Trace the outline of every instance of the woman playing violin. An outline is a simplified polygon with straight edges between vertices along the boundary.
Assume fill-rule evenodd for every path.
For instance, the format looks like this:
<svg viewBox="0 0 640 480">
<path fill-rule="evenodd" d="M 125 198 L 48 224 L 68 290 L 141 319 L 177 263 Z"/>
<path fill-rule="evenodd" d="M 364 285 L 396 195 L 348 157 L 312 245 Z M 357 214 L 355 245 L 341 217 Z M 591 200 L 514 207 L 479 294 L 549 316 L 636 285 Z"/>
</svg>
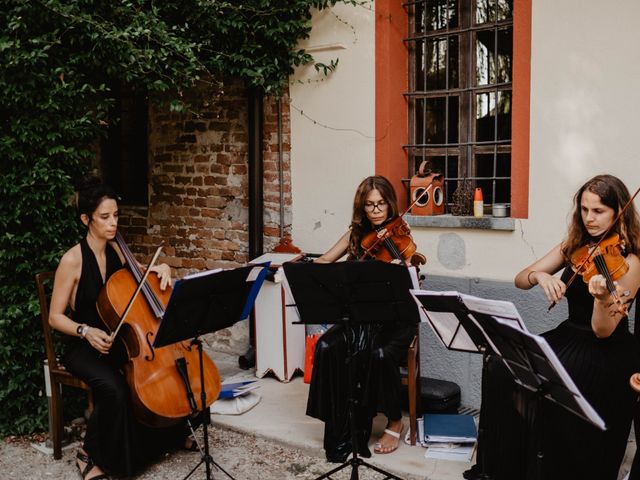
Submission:
<svg viewBox="0 0 640 480">
<path fill-rule="evenodd" d="M 49 321 L 51 327 L 69 336 L 69 347 L 62 361 L 66 368 L 89 385 L 93 391 L 94 408 L 88 423 L 83 446 L 78 450 L 76 462 L 83 479 L 107 479 L 106 473 L 127 476 L 137 470 L 153 456 L 165 449 L 185 441 L 184 426 L 171 429 L 150 429 L 138 423 L 133 417 L 130 405 L 128 386 L 120 369 L 127 359 L 125 348 L 119 338 L 112 342 L 96 310 L 96 303 L 99 292 L 110 276 L 123 266 L 124 258 L 114 241 L 118 222 L 118 206 L 115 192 L 95 177 L 89 176 L 81 179 L 76 200 L 79 217 L 87 229 L 86 237 L 63 255 L 56 271 L 51 301 Z M 159 276 L 162 290 L 172 283 L 169 265 L 163 264 L 150 269 Z M 66 313 L 69 306 L 72 314 Z"/>
<path fill-rule="evenodd" d="M 485 445 L 479 445 L 478 459 L 485 459 L 484 471 L 494 479 L 526 478 L 526 471 L 535 471 L 535 461 L 530 454 L 540 440 L 544 455 L 542 479 L 579 479 L 615 480 L 625 452 L 637 395 L 629 386 L 629 378 L 640 366 L 640 358 L 636 341 L 628 329 L 627 309 L 640 287 L 640 221 L 627 189 L 621 180 L 611 175 L 598 175 L 584 184 L 574 196 L 575 206 L 566 238 L 543 257 L 518 273 L 515 278 L 516 287 L 527 290 L 539 285 L 552 305 L 567 298 L 569 318 L 554 329 L 543 334 L 582 394 L 606 423 L 608 431 L 602 431 L 551 402 L 542 402 L 542 438 L 537 440 L 524 426 L 518 411 L 512 411 L 509 396 L 524 400 L 526 394 L 505 383 L 506 378 L 494 364 L 487 383 L 490 391 L 484 396 L 481 414 L 482 423 L 487 432 Z M 615 276 L 606 269 L 591 269 L 595 261 L 596 266 L 617 265 Z M 594 247 L 602 239 L 600 246 Z"/>
<path fill-rule="evenodd" d="M 377 326 L 367 325 L 353 327 L 357 352 L 366 351 L 370 353 L 358 365 L 359 377 L 364 385 L 362 393 L 366 399 L 362 408 L 358 409 L 359 446 L 360 454 L 367 457 L 371 455 L 367 445 L 371 430 L 371 421 L 376 412 L 382 412 L 388 419 L 386 430 L 375 445 L 374 452 L 381 454 L 391 453 L 398 448 L 402 426 L 399 363 L 406 357 L 408 347 L 416 331 L 415 326 Z M 351 442 L 346 407 L 346 400 L 349 386 L 344 364 L 348 335 L 342 325 L 335 325 L 319 339 L 316 350 L 307 410 L 307 414 L 325 421 L 324 445 L 328 461 L 342 462 L 351 452 Z M 359 260 L 364 254 L 362 242 L 365 237 L 399 216 L 394 188 L 385 177 L 371 176 L 362 181 L 356 191 L 350 228 L 330 250 L 315 260 L 320 263 L 330 263 L 338 260 L 346 254 L 349 260 Z M 396 262 L 406 262 L 404 258 L 397 258 Z"/>
</svg>

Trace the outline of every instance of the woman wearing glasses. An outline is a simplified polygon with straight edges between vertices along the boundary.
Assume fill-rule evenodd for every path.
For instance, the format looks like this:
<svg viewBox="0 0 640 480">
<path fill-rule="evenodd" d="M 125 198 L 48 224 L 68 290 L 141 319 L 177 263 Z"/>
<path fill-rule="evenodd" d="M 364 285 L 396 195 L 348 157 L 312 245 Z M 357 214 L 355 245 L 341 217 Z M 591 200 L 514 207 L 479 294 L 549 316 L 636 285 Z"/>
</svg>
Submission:
<svg viewBox="0 0 640 480">
<path fill-rule="evenodd" d="M 368 457 L 372 456 L 367 446 L 371 430 L 372 419 L 377 412 L 383 413 L 388 420 L 385 431 L 374 446 L 374 452 L 380 454 L 391 453 L 398 448 L 403 427 L 401 411 L 401 380 L 399 372 L 399 363 L 406 358 L 408 347 L 416 332 L 416 325 L 358 325 L 345 332 L 344 325 L 334 325 L 320 338 L 316 347 L 307 411 L 307 415 L 325 421 L 324 447 L 328 461 L 343 462 L 352 451 L 347 404 L 349 384 L 345 366 L 346 346 L 348 341 L 353 342 L 352 351 L 356 352 L 354 359 L 357 363 L 357 377 L 353 382 L 357 389 L 355 397 L 359 400 L 356 417 L 358 451 L 361 456 Z M 347 260 L 359 260 L 364 253 L 360 243 L 365 236 L 398 216 L 396 193 L 387 179 L 381 176 L 371 176 L 362 181 L 355 194 L 351 224 L 348 230 L 331 249 L 317 259 L 317 263 L 332 263 L 347 255 Z"/>
</svg>

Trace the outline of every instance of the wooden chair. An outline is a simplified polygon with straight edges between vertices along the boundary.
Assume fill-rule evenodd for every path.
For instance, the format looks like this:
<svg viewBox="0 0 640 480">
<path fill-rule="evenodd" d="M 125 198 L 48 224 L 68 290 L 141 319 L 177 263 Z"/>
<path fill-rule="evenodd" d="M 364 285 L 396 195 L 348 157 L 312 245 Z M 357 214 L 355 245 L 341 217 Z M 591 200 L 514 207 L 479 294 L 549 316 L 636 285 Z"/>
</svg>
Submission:
<svg viewBox="0 0 640 480">
<path fill-rule="evenodd" d="M 410 445 L 416 445 L 417 433 L 417 413 L 419 409 L 420 391 L 419 344 L 419 336 L 417 333 L 408 347 L 406 372 L 402 372 L 403 368 L 401 366 L 402 380 L 402 384 L 407 386 L 410 423 L 409 429 L 410 433 Z"/>
<path fill-rule="evenodd" d="M 37 289 L 40 306 L 41 318 L 44 337 L 45 350 L 47 358 L 44 365 L 46 392 L 48 398 L 49 420 L 49 433 L 53 448 L 54 459 L 60 459 L 62 450 L 63 417 L 62 412 L 62 385 L 71 386 L 89 391 L 89 412 L 93 407 L 92 397 L 89 386 L 66 370 L 60 362 L 55 350 L 52 330 L 49 324 L 49 304 L 54 272 L 42 272 L 35 275 Z"/>
</svg>

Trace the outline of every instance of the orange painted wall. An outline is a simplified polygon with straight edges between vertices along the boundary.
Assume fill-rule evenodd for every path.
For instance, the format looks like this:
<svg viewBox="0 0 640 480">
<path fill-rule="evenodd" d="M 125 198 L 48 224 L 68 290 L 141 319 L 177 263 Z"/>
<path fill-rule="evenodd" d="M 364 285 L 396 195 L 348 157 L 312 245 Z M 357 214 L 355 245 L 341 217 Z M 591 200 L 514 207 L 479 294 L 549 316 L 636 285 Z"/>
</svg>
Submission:
<svg viewBox="0 0 640 480">
<path fill-rule="evenodd" d="M 375 127 L 376 131 L 375 160 L 376 174 L 382 175 L 390 180 L 396 190 L 401 210 L 407 206 L 407 187 L 400 181 L 408 177 L 408 157 L 402 146 L 408 139 L 408 106 L 403 94 L 407 90 L 408 68 L 408 52 L 403 41 L 407 34 L 407 15 L 400 0 L 376 0 L 375 5 L 375 60 Z"/>
<path fill-rule="evenodd" d="M 514 0 L 514 29 L 513 48 L 514 52 L 513 75 L 512 143 L 512 175 L 511 185 L 512 189 L 511 216 L 517 218 L 528 218 L 529 176 L 530 134 L 530 96 L 531 30 L 531 0 Z"/>
</svg>

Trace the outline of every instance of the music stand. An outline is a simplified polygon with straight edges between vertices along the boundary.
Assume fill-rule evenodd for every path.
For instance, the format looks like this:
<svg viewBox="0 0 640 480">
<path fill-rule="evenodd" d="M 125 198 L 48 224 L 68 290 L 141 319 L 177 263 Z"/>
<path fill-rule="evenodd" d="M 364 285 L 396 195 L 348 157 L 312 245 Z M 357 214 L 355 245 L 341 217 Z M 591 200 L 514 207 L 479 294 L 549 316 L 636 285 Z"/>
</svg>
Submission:
<svg viewBox="0 0 640 480">
<path fill-rule="evenodd" d="M 405 266 L 374 261 L 358 262 L 347 261 L 330 264 L 298 263 L 285 263 L 283 267 L 285 275 L 285 288 L 295 303 L 302 324 L 343 324 L 346 331 L 351 331 L 356 324 L 378 324 L 390 322 L 418 324 L 417 309 L 408 291 L 416 287 L 417 279 L 413 280 L 409 269 Z M 352 453 L 351 458 L 332 470 L 320 476 L 316 480 L 324 479 L 345 468 L 351 466 L 351 480 L 358 480 L 358 467 L 365 467 L 387 476 L 384 479 L 402 480 L 400 478 L 382 469 L 363 461 L 358 455 L 358 446 L 356 420 L 356 409 L 358 402 L 354 394 L 355 374 L 352 341 L 346 340 L 347 353 L 349 392 L 347 415 L 349 419 Z"/>
<path fill-rule="evenodd" d="M 442 322 L 450 322 L 453 317 L 460 321 L 459 328 L 465 330 L 467 337 L 502 360 L 518 385 L 534 393 L 537 414 L 533 422 L 537 433 L 536 477 L 542 480 L 544 455 L 542 447 L 542 411 L 540 407 L 543 399 L 547 399 L 602 430 L 606 428 L 603 420 L 582 395 L 562 364 L 544 338 L 533 334 L 527 331 L 514 306 L 510 302 L 494 301 L 451 292 L 411 291 L 431 326 L 442 333 Z M 443 297 L 449 297 L 446 302 L 439 301 Z M 442 308 L 445 304 L 449 305 L 449 311 Z M 447 326 L 443 331 L 451 331 L 451 327 Z M 463 348 L 470 346 L 464 343 Z"/>
<path fill-rule="evenodd" d="M 248 316 L 267 271 L 267 265 L 252 265 L 229 270 L 218 269 L 194 274 L 176 282 L 154 341 L 154 347 L 161 347 L 190 339 L 192 344 L 198 346 L 201 393 L 201 408 L 199 413 L 187 381 L 187 398 L 195 415 L 201 415 L 203 428 L 204 450 L 200 448 L 201 460 L 184 478 L 190 477 L 200 465 L 205 464 L 207 480 L 211 478 L 211 464 L 233 480 L 233 477 L 214 461 L 209 451 L 208 428 L 210 421 L 209 409 L 206 405 L 202 346 L 201 335 L 217 331 L 229 327 Z"/>
<path fill-rule="evenodd" d="M 418 304 L 422 320 L 429 324 L 435 334 L 447 349 L 462 352 L 482 354 L 481 391 L 483 395 L 487 390 L 487 375 L 489 362 L 493 353 L 482 331 L 469 319 L 469 310 L 485 312 L 511 319 L 524 329 L 523 323 L 514 307 L 510 302 L 495 301 L 488 301 L 456 292 L 441 292 L 422 290 L 413 290 L 411 294 Z M 483 440 L 485 433 L 484 428 L 480 425 L 478 431 L 478 454 L 482 460 L 478 463 L 483 471 L 486 466 L 485 449 Z M 475 474 L 477 479 L 491 479 L 482 471 Z"/>
</svg>

